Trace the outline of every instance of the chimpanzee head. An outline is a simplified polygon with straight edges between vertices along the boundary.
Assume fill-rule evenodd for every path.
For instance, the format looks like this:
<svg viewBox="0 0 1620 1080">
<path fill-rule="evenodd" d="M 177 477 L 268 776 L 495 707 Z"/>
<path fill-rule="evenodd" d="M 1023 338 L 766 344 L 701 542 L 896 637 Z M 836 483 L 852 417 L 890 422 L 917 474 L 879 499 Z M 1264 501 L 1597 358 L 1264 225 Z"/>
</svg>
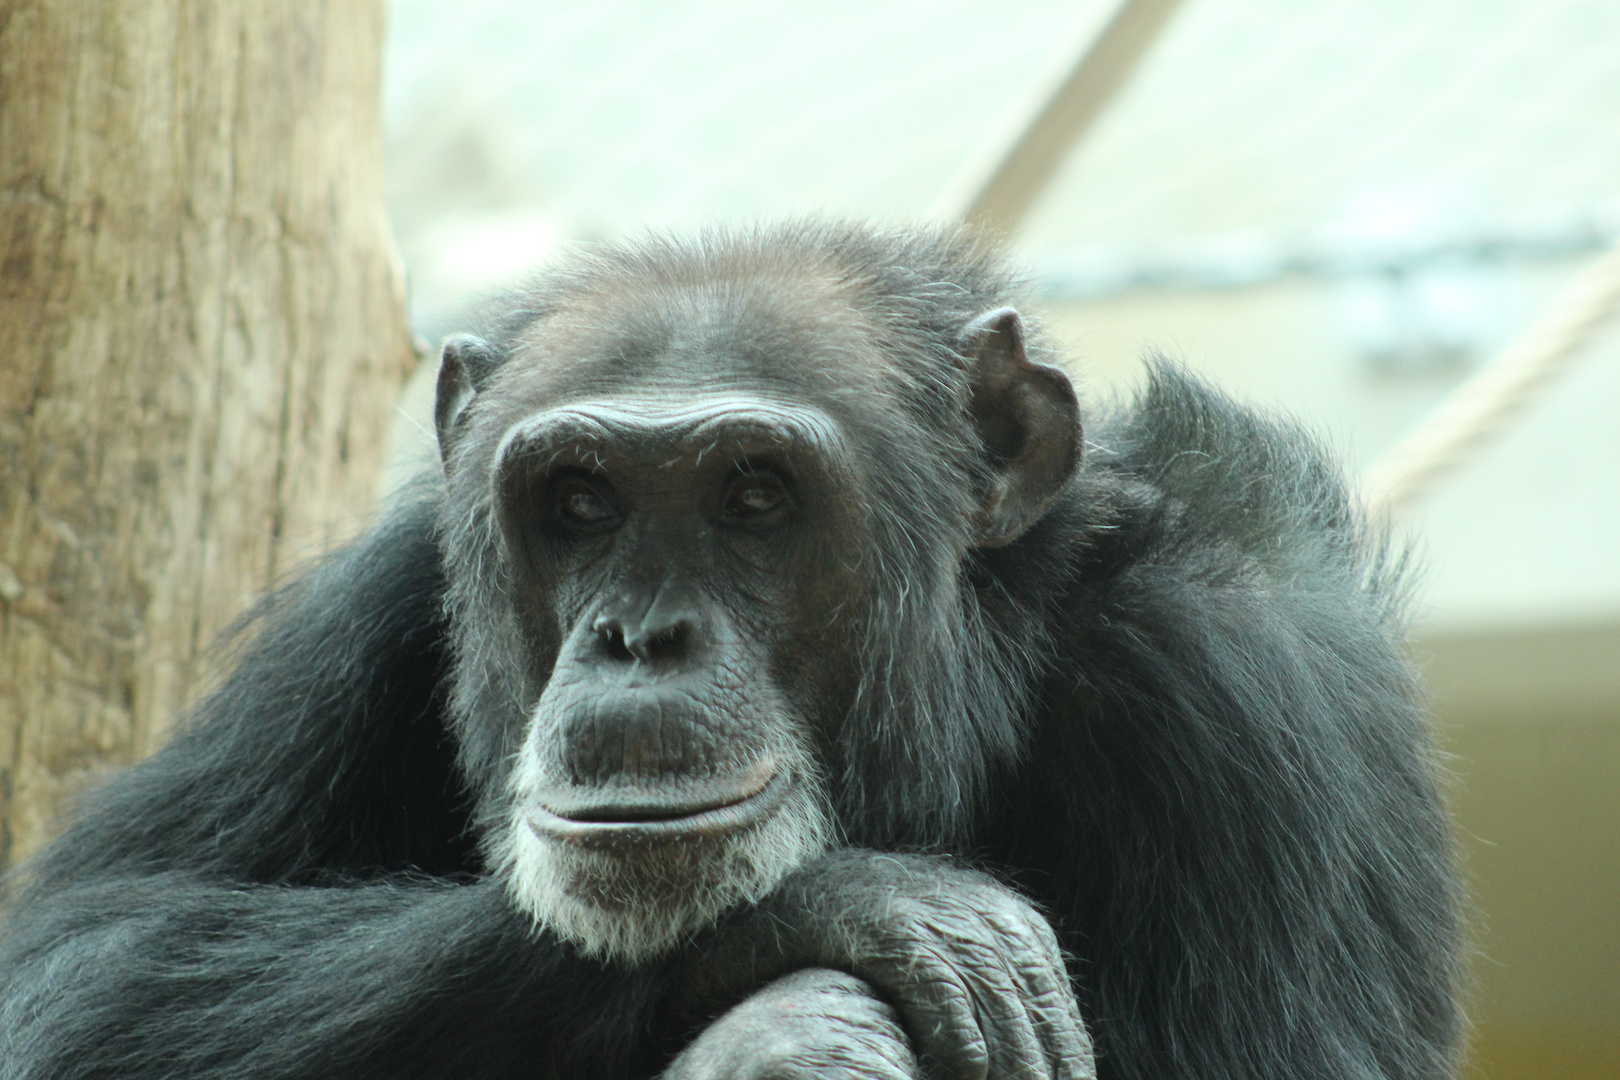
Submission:
<svg viewBox="0 0 1620 1080">
<path fill-rule="evenodd" d="M 989 622 L 970 568 L 976 552 L 1016 542 L 1064 490 L 1079 462 L 1080 430 L 1075 395 L 1062 372 L 1037 360 L 996 263 L 964 237 L 803 227 L 711 237 L 692 247 L 657 240 L 576 259 L 510 299 L 484 337 L 456 336 L 445 344 L 436 419 L 449 487 L 442 529 L 456 638 L 455 720 L 487 847 L 515 899 L 543 925 L 591 952 L 632 959 L 660 950 L 732 906 L 761 896 L 795 866 L 837 842 L 937 844 L 962 827 L 990 767 L 1014 753 L 1036 644 Z"/>
</svg>

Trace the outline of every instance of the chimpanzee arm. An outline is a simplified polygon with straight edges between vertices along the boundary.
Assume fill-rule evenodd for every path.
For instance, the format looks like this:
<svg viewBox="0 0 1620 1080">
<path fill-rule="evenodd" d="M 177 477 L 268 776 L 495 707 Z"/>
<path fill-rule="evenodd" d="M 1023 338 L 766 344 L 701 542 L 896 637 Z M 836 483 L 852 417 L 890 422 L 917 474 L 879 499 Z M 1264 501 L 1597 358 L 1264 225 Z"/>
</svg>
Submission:
<svg viewBox="0 0 1620 1080">
<path fill-rule="evenodd" d="M 195 723 L 155 757 L 116 776 L 88 799 L 70 830 L 22 874 L 0 935 L 0 1078 L 368 1076 L 473 1077 L 570 1071 L 570 1046 L 590 1061 L 579 1073 L 626 1068 L 645 1042 L 633 1036 L 641 976 L 611 973 L 532 933 L 492 881 L 480 881 L 452 769 L 453 747 L 438 712 L 443 653 L 440 579 L 428 505 L 410 508 L 273 601 L 234 676 L 202 705 Z"/>
<path fill-rule="evenodd" d="M 0 1011 L 0 1075 L 7 1078 L 154 1077 L 492 1077 L 602 1074 L 629 1070 L 642 1043 L 636 1028 L 637 1002 L 649 997 L 637 980 L 568 958 L 557 945 L 530 936 L 495 884 L 375 884 L 351 887 L 232 886 L 173 872 L 81 885 L 53 895 L 21 917 L 6 943 L 6 986 Z"/>
<path fill-rule="evenodd" d="M 954 1080 L 987 1076 L 1016 1080 L 1084 1080 L 1092 1075 L 1091 1042 L 1076 1005 L 1059 945 L 1044 916 L 1021 897 L 991 878 L 945 858 L 845 848 L 801 867 L 756 905 L 723 918 L 715 934 L 691 953 L 671 986 L 675 1015 L 704 1015 L 754 992 L 756 988 L 798 968 L 830 969 L 854 975 L 893 1007 L 933 1076 Z M 726 1040 L 727 1026 L 748 1030 L 747 1023 L 721 1024 L 700 1040 L 746 1059 Z M 769 1012 L 772 994 L 768 987 L 759 1001 L 747 1001 L 732 1012 Z M 842 1045 L 839 1017 L 824 1026 L 830 1046 Z M 870 1062 L 877 1076 L 888 1056 Z M 692 1069 L 678 1077 L 707 1075 Z"/>
</svg>

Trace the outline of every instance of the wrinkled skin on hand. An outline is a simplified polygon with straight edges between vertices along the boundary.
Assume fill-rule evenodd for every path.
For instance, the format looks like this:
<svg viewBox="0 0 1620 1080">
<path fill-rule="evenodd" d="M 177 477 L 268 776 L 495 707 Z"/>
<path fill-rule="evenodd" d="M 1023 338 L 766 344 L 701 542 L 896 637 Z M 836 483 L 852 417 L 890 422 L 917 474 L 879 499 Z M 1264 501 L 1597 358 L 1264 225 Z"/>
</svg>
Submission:
<svg viewBox="0 0 1620 1080">
<path fill-rule="evenodd" d="M 922 1075 L 910 1043 L 893 1008 L 879 999 L 865 982 L 844 972 L 815 968 L 799 971 L 774 981 L 719 1017 L 678 1057 L 664 1075 L 664 1080 L 813 1080 L 839 1078 L 854 1080 L 921 1080 Z"/>
<path fill-rule="evenodd" d="M 690 961 L 686 1011 L 714 1010 L 746 997 L 692 1045 L 693 1063 L 737 1060 L 740 1071 L 679 1074 L 695 1076 L 795 1076 L 799 1073 L 770 1071 L 779 1049 L 766 1048 L 757 1074 L 746 1050 L 722 1050 L 728 1028 L 740 1038 L 767 1025 L 770 1014 L 791 1014 L 780 1023 L 798 1061 L 827 1056 L 885 1030 L 879 1016 L 846 984 L 773 982 L 798 969 L 820 968 L 852 975 L 891 1007 L 928 1076 L 951 1080 L 1090 1080 L 1094 1073 L 1090 1038 L 1083 1024 L 1056 937 L 1044 917 L 1022 897 L 983 874 L 957 868 L 946 859 L 845 849 L 800 869 L 760 904 L 721 926 L 713 941 Z M 818 1042 L 814 1008 L 802 996 L 833 994 L 835 985 L 842 1004 Z M 870 1072 L 852 1071 L 846 1075 L 898 1076 L 891 1058 L 872 1058 Z"/>
</svg>

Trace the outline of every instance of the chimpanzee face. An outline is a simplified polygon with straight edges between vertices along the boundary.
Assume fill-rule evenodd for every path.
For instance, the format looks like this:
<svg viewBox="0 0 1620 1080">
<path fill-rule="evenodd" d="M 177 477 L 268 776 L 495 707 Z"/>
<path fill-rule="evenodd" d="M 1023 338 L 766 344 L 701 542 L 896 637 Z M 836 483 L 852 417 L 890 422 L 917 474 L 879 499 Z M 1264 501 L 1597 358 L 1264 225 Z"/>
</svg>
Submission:
<svg viewBox="0 0 1620 1080">
<path fill-rule="evenodd" d="M 957 564 L 974 541 L 990 542 L 982 517 L 1001 528 L 1019 500 L 993 488 L 996 474 L 950 458 L 953 446 L 985 458 L 971 432 L 983 431 L 1007 444 L 995 459 L 1001 467 L 1025 451 L 1021 413 L 1000 408 L 1006 388 L 992 387 L 978 400 L 966 375 L 952 431 L 927 431 L 903 406 L 879 332 L 855 309 L 821 296 L 810 311 L 783 289 L 735 293 L 712 281 L 682 292 L 663 287 L 587 297 L 536 323 L 503 358 L 478 338 L 453 338 L 446 346 L 438 416 L 453 504 L 488 516 L 489 552 L 461 563 L 462 573 L 487 574 L 472 621 L 506 627 L 501 655 L 517 667 L 523 733 L 511 738 L 502 819 L 488 822 L 495 859 L 516 900 L 545 926 L 592 952 L 634 959 L 664 948 L 732 906 L 761 896 L 794 867 L 825 849 L 835 834 L 828 783 L 829 750 L 874 658 L 855 655 L 874 608 L 905 609 L 911 587 L 955 598 Z M 906 560 L 906 519 L 926 517 L 932 545 L 948 538 L 929 578 Z M 1016 345 L 1017 317 L 1008 310 L 997 317 Z"/>
<path fill-rule="evenodd" d="M 755 897 L 829 840 L 813 720 L 822 703 L 781 674 L 797 650 L 814 647 L 833 622 L 825 567 L 841 544 L 836 524 L 853 525 L 838 509 L 838 432 L 831 419 L 812 408 L 737 393 L 667 401 L 627 397 L 566 402 L 513 426 L 496 455 L 496 486 L 502 531 L 523 590 L 514 602 L 534 640 L 557 640 L 556 658 L 533 707 L 513 786 L 515 800 L 508 858 L 520 895 L 541 919 L 583 944 L 634 956 L 706 923 L 727 906 Z"/>
</svg>

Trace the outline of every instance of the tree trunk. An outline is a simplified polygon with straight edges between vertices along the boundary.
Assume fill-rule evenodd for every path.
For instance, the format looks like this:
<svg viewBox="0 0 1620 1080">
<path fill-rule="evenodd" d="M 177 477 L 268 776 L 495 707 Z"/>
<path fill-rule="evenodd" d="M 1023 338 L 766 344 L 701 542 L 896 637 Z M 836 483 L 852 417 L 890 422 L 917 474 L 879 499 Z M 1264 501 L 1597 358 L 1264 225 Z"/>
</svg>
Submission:
<svg viewBox="0 0 1620 1080">
<path fill-rule="evenodd" d="M 156 746 L 200 677 L 202 650 L 291 562 L 357 525 L 369 510 L 396 394 L 414 360 L 405 323 L 402 276 L 383 211 L 380 72 L 385 0 L 296 0 L 242 5 L 222 0 L 0 0 L 0 866 L 38 847 L 61 803 L 97 769 L 134 760 Z"/>
</svg>

